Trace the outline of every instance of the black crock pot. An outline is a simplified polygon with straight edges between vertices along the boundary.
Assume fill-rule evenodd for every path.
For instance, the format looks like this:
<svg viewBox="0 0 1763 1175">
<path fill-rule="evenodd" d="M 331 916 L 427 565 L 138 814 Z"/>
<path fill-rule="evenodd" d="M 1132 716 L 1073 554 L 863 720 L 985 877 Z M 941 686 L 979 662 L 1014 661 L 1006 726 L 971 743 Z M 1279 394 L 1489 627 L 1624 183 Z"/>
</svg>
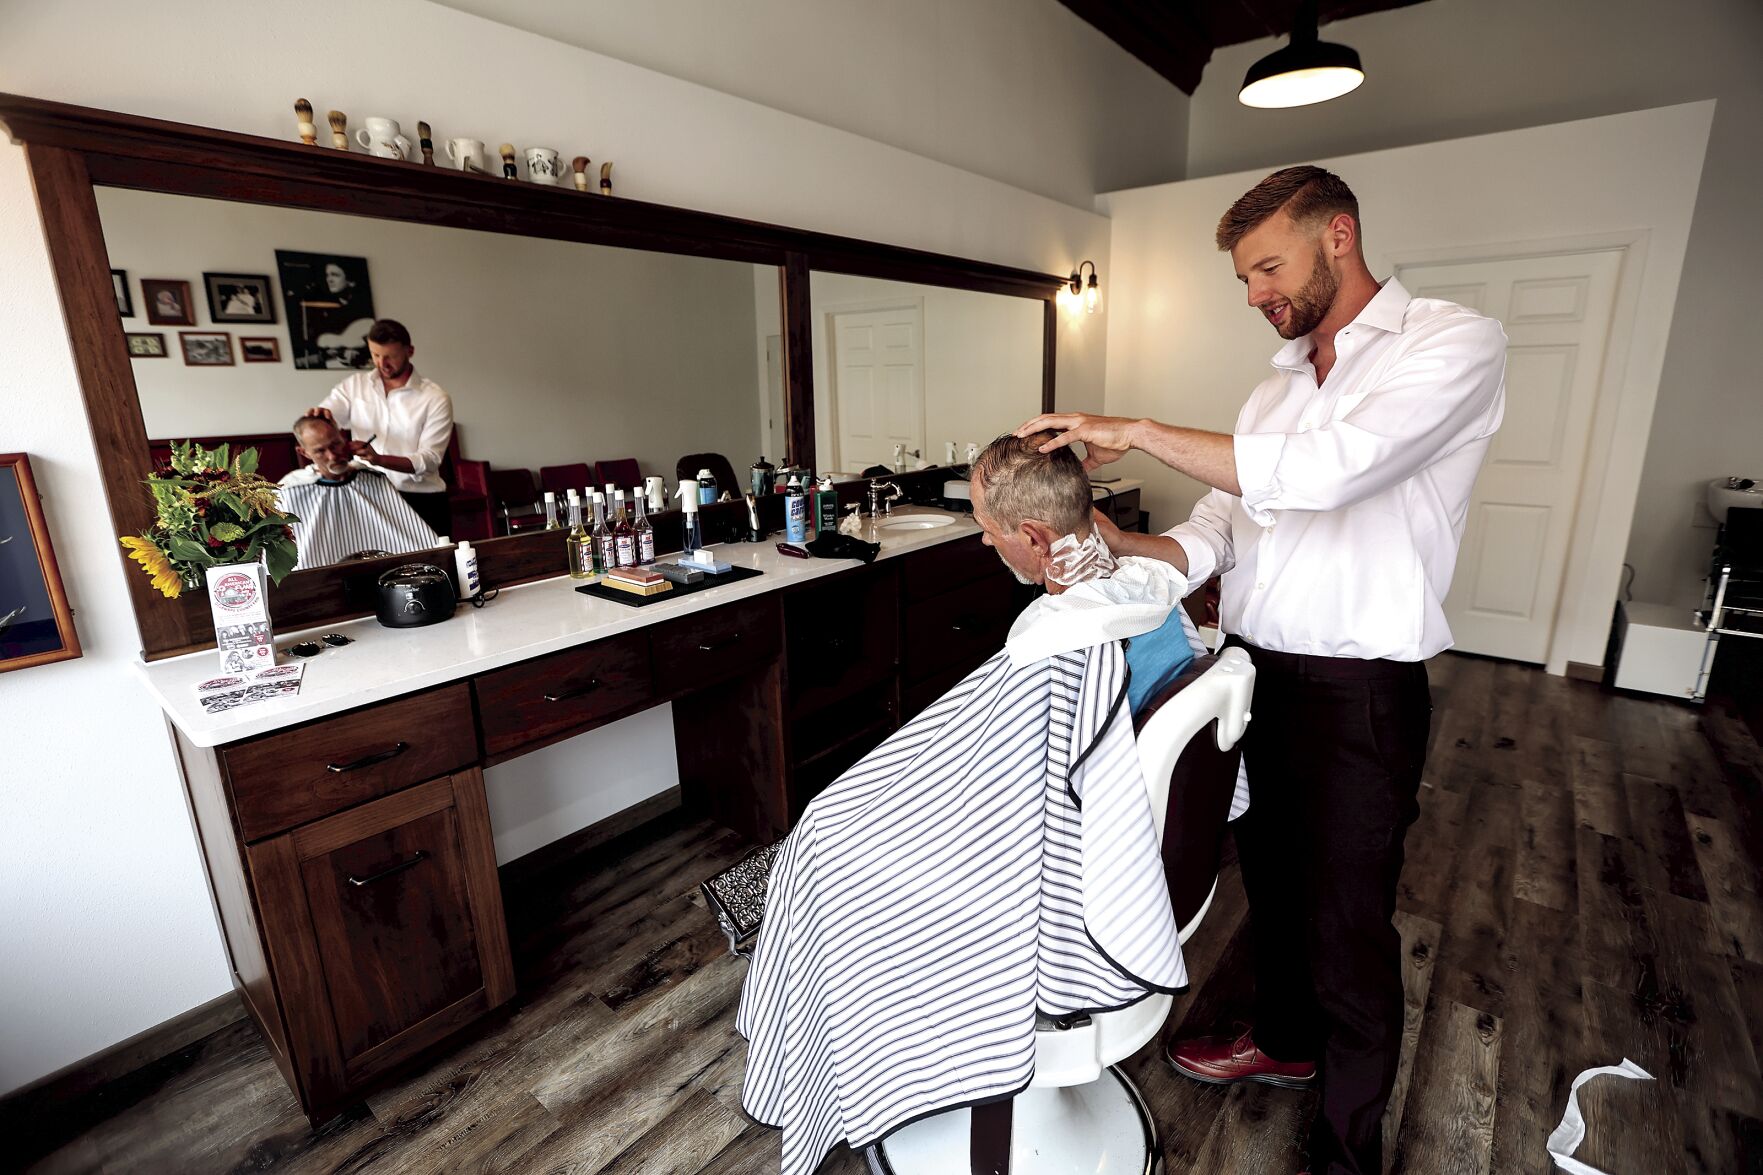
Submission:
<svg viewBox="0 0 1763 1175">
<path fill-rule="evenodd" d="M 424 563 L 409 563 L 385 572 L 377 580 L 376 616 L 381 624 L 390 627 L 417 627 L 440 622 L 452 617 L 457 601 L 455 590 L 446 574 L 436 566 Z"/>
</svg>

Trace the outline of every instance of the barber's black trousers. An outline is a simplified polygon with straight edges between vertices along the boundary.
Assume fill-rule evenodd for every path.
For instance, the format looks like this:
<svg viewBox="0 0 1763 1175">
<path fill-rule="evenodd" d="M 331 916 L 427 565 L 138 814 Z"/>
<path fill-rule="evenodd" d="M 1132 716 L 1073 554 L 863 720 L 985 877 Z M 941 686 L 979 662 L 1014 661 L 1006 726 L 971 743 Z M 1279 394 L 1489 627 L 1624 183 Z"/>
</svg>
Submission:
<svg viewBox="0 0 1763 1175">
<path fill-rule="evenodd" d="M 437 535 L 451 535 L 452 527 L 449 501 L 447 492 L 409 492 L 399 491 L 401 496 Z"/>
<path fill-rule="evenodd" d="M 1320 1105 L 1310 1138 L 1314 1171 L 1374 1175 L 1381 1171 L 1381 1122 L 1398 1067 L 1403 1023 L 1400 939 L 1392 924 L 1406 832 L 1418 815 L 1417 795 L 1431 720 L 1430 692 L 1424 663 L 1314 657 L 1263 651 L 1232 638 L 1247 649 L 1257 669 L 1252 714 L 1244 745 L 1252 806 L 1234 828 L 1250 911 L 1256 986 L 1254 1040 L 1263 1053 L 1282 1062 L 1315 1061 L 1320 1067 Z"/>
</svg>

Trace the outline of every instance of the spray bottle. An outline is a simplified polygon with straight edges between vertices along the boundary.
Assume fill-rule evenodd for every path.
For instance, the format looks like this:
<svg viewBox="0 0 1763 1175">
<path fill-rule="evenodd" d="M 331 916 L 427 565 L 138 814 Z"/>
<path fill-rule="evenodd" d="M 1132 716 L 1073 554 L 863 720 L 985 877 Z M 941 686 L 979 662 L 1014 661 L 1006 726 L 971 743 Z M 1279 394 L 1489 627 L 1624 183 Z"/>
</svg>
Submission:
<svg viewBox="0 0 1763 1175">
<path fill-rule="evenodd" d="M 680 500 L 682 515 L 682 548 L 687 554 L 703 547 L 703 538 L 699 515 L 699 483 L 694 479 L 682 479 L 677 486 L 676 495 Z"/>
</svg>

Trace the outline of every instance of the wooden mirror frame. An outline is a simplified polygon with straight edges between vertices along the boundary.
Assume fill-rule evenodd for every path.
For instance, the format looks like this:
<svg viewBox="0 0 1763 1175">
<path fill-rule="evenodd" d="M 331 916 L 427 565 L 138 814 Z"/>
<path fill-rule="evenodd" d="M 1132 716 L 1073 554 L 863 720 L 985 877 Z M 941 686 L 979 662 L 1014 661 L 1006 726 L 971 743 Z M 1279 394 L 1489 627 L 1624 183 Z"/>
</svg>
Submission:
<svg viewBox="0 0 1763 1175">
<path fill-rule="evenodd" d="M 116 304 L 94 187 L 99 185 L 772 265 L 779 267 L 787 428 L 793 457 L 812 466 L 815 457 L 809 272 L 819 270 L 1043 300 L 1042 408 L 1053 408 L 1057 327 L 1055 298 L 1068 278 L 917 250 L 667 206 L 165 121 L 0 93 L 0 126 L 25 150 L 116 535 L 141 533 L 152 521 L 151 500 L 141 485 L 150 471 L 148 437 Z M 296 573 L 270 592 L 272 621 L 282 631 L 320 626 L 373 612 L 373 580 L 395 559 L 329 566 Z M 193 593 L 168 601 L 132 566 L 127 581 L 147 660 L 211 646 L 214 632 L 205 599 Z M 503 538 L 480 549 L 480 574 L 486 588 L 552 576 L 564 566 L 559 535 L 538 532 Z M 678 529 L 662 522 L 658 543 Z"/>
</svg>

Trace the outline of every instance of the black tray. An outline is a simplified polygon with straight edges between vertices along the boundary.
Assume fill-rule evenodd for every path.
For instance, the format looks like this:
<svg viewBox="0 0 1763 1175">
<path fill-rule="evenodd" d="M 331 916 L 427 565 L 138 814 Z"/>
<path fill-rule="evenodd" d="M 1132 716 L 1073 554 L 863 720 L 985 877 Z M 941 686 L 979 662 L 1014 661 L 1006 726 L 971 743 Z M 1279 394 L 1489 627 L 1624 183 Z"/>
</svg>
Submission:
<svg viewBox="0 0 1763 1175">
<path fill-rule="evenodd" d="M 724 573 L 715 575 L 706 572 L 701 580 L 689 584 L 673 583 L 672 590 L 649 595 L 639 595 L 596 584 L 579 586 L 573 589 L 580 593 L 636 607 L 673 600 L 685 595 L 762 575 L 761 570 L 736 566 Z"/>
</svg>

